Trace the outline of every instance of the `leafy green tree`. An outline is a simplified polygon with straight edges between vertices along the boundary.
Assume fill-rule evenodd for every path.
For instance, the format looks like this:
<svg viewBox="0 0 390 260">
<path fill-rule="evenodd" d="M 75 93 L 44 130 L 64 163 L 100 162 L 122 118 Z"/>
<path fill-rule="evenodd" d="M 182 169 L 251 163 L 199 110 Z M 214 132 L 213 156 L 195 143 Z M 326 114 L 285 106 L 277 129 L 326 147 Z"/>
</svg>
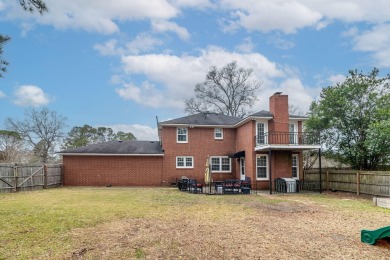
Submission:
<svg viewBox="0 0 390 260">
<path fill-rule="evenodd" d="M 208 111 L 224 114 L 237 117 L 244 117 L 249 109 L 251 108 L 256 100 L 256 91 L 260 90 L 261 83 L 258 81 L 253 79 L 253 70 L 251 69 L 239 68 L 236 61 L 232 61 L 219 70 L 216 66 L 212 66 L 206 76 L 206 80 L 204 82 L 196 84 L 194 89 L 195 97 L 185 100 L 185 112 L 191 114 Z"/>
<path fill-rule="evenodd" d="M 85 125 L 81 127 L 77 126 L 73 127 L 65 139 L 63 145 L 62 143 L 62 148 L 66 149 L 79 147 L 84 146 L 91 144 L 109 141 L 116 140 L 136 140 L 135 136 L 131 133 L 125 133 L 121 131 L 115 133 L 111 128 L 107 127 L 99 127 L 95 128 L 89 125 Z"/>
<path fill-rule="evenodd" d="M 41 163 L 47 163 L 50 153 L 59 140 L 64 136 L 63 130 L 66 125 L 66 118 L 54 111 L 50 111 L 47 107 L 40 110 L 33 109 L 25 111 L 25 119 L 20 121 L 9 118 L 7 118 L 6 123 L 8 130 L 14 131 L 20 134 L 25 141 L 31 146 L 35 153 L 39 154 Z"/>
<path fill-rule="evenodd" d="M 43 14 L 48 11 L 47 7 L 44 1 L 40 0 L 18 0 L 20 4 L 23 9 L 32 13 L 36 10 L 37 11 L 42 15 Z M 7 72 L 6 71 L 6 67 L 7 67 L 9 63 L 5 60 L 4 60 L 2 56 L 3 52 L 3 45 L 10 39 L 8 36 L 0 34 L 0 77 L 3 77 L 3 73 Z"/>
<path fill-rule="evenodd" d="M 131 132 L 125 133 L 121 131 L 118 131 L 116 134 L 116 139 L 119 140 L 125 141 L 126 140 L 136 140 L 136 138 Z"/>
<path fill-rule="evenodd" d="M 387 163 L 389 158 L 390 131 L 386 127 L 390 126 L 390 74 L 383 77 L 379 77 L 379 70 L 374 68 L 370 73 L 366 75 L 356 70 L 349 71 L 349 75 L 344 82 L 323 89 L 320 95 L 320 100 L 311 104 L 309 114 L 310 118 L 306 123 L 307 129 L 320 131 L 328 153 L 341 162 L 350 164 L 355 169 L 372 170 L 376 169 L 379 165 Z"/>
</svg>

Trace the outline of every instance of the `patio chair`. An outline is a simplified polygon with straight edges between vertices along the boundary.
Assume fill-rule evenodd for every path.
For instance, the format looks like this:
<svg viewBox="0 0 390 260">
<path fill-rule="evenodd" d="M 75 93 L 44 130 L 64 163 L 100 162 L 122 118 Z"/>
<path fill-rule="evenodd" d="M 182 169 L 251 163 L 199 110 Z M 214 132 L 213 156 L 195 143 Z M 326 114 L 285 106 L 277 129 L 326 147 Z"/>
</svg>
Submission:
<svg viewBox="0 0 390 260">
<path fill-rule="evenodd" d="M 188 179 L 188 192 L 193 193 L 203 193 L 203 185 L 201 183 L 197 183 L 196 179 Z"/>
</svg>

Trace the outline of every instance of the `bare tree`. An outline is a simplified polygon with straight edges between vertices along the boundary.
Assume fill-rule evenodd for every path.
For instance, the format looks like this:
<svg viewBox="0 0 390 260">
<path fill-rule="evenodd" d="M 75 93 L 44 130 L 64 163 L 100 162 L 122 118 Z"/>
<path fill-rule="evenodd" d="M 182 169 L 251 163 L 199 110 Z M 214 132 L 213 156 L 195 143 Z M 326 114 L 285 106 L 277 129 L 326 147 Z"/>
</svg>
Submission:
<svg viewBox="0 0 390 260">
<path fill-rule="evenodd" d="M 20 134 L 33 149 L 36 154 L 39 155 L 41 162 L 46 163 L 49 157 L 49 153 L 54 147 L 57 141 L 64 136 L 63 130 L 66 125 L 66 118 L 54 111 L 50 111 L 48 108 L 44 108 L 40 110 L 31 109 L 25 111 L 25 119 L 22 121 L 16 121 L 10 118 L 9 117 L 6 121 L 7 128 Z"/>
<path fill-rule="evenodd" d="M 306 113 L 299 107 L 295 105 L 291 104 L 290 103 L 288 107 L 289 113 L 290 115 L 301 116 L 305 116 Z"/>
<path fill-rule="evenodd" d="M 211 111 L 237 117 L 244 117 L 249 109 L 251 108 L 256 100 L 256 91 L 261 87 L 261 82 L 253 79 L 253 69 L 238 68 L 236 60 L 219 69 L 215 66 L 212 66 L 206 76 L 206 80 L 204 82 L 196 84 L 194 91 L 196 97 L 185 100 L 185 113 L 192 114 L 207 111 Z"/>
<path fill-rule="evenodd" d="M 23 140 L 22 138 L 17 132 L 5 130 L 0 130 L 0 161 L 5 162 L 13 162 L 17 161 L 18 156 L 21 151 L 22 153 Z"/>
</svg>

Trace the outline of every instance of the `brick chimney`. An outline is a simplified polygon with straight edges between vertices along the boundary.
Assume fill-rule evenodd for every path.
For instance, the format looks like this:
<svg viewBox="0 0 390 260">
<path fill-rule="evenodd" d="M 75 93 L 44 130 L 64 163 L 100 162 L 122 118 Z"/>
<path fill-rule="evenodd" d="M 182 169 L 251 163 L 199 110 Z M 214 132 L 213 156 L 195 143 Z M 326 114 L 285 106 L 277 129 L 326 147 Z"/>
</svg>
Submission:
<svg viewBox="0 0 390 260">
<path fill-rule="evenodd" d="M 283 92 L 277 92 L 271 96 L 269 100 L 269 109 L 271 113 L 272 113 L 274 118 L 270 122 L 269 127 L 269 131 L 272 132 L 281 132 L 288 133 L 289 131 L 289 122 L 288 101 L 288 95 L 284 95 L 280 94 Z"/>
</svg>

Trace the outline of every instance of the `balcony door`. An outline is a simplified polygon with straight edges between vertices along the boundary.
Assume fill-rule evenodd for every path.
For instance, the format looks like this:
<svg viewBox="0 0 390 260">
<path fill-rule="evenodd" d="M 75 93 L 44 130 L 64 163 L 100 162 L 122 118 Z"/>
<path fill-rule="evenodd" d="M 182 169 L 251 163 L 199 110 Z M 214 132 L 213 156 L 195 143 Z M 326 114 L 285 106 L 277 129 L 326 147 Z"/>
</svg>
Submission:
<svg viewBox="0 0 390 260">
<path fill-rule="evenodd" d="M 289 123 L 289 143 L 292 144 L 298 144 L 298 130 L 297 123 Z"/>
<path fill-rule="evenodd" d="M 256 141 L 257 145 L 267 144 L 268 142 L 267 131 L 268 133 L 268 127 L 267 123 L 263 122 L 257 122 L 256 131 Z"/>
</svg>

